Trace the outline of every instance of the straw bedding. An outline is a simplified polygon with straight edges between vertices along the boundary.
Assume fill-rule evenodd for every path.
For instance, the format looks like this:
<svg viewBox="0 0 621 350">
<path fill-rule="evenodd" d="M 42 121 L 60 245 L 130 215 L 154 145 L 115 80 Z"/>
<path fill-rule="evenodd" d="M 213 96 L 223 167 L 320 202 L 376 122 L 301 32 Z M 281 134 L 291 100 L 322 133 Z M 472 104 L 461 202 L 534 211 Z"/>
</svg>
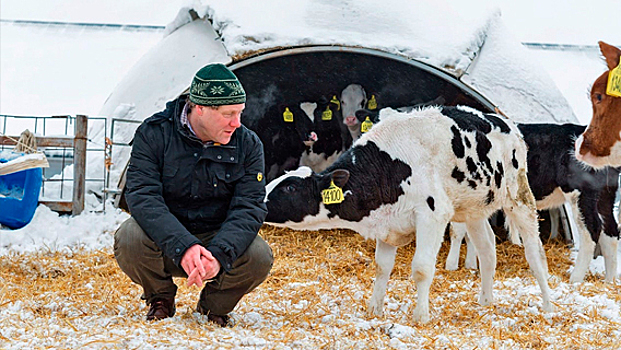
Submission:
<svg viewBox="0 0 621 350">
<path fill-rule="evenodd" d="M 125 349 L 161 349 L 165 348 L 212 349 L 258 348 L 265 349 L 400 349 L 423 348 L 452 349 L 585 349 L 616 349 L 620 347 L 621 329 L 619 310 L 621 303 L 621 286 L 602 282 L 602 276 L 587 276 L 586 283 L 574 285 L 567 284 L 571 263 L 570 249 L 559 241 L 545 244 L 556 311 L 546 314 L 539 309 L 541 299 L 537 285 L 529 270 L 521 247 L 505 243 L 497 245 L 498 265 L 494 287 L 495 303 L 488 308 L 476 304 L 480 283 L 477 271 L 462 269 L 447 272 L 443 267 L 448 248 L 448 241 L 441 249 L 430 297 L 431 322 L 424 325 L 413 323 L 409 317 L 415 305 L 416 288 L 409 276 L 414 244 L 400 248 L 386 296 L 385 317 L 367 317 L 365 304 L 371 293 L 374 274 L 374 244 L 347 230 L 305 232 L 276 228 L 265 225 L 260 233 L 274 249 L 275 265 L 267 281 L 243 299 L 235 312 L 238 323 L 233 329 L 220 329 L 207 322 L 206 318 L 193 312 L 200 289 L 186 287 L 183 280 L 178 280 L 177 314 L 174 318 L 154 323 L 144 321 L 146 308 L 139 299 L 141 290 L 120 271 L 110 250 L 0 256 L 0 349 L 50 348 Z M 466 250 L 462 247 L 462 265 Z"/>
</svg>

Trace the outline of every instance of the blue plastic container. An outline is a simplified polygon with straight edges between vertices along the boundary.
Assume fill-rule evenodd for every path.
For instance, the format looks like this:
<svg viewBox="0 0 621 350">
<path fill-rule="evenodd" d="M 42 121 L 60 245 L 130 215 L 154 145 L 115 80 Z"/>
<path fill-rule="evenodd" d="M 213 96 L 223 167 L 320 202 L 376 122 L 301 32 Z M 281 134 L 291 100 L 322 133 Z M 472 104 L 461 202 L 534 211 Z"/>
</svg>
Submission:
<svg viewBox="0 0 621 350">
<path fill-rule="evenodd" d="M 38 204 L 39 195 L 42 183 L 42 168 L 33 168 L 14 173 L 0 176 L 0 224 L 4 225 L 10 228 L 15 229 L 20 228 L 28 224 L 32 219 Z M 0 162 L 7 162 L 9 159 L 0 158 Z"/>
</svg>

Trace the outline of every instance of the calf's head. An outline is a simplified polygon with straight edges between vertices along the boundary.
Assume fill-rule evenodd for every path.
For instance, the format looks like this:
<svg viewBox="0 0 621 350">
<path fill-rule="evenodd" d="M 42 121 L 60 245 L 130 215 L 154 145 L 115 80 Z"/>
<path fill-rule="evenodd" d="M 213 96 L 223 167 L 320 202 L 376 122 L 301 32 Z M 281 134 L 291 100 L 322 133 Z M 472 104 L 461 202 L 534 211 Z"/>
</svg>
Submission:
<svg viewBox="0 0 621 350">
<path fill-rule="evenodd" d="M 285 174 L 269 183 L 266 188 L 267 192 L 266 199 L 268 213 L 265 221 L 269 223 L 280 224 L 294 228 L 305 228 L 303 227 L 296 227 L 296 223 L 309 223 L 315 221 L 312 219 L 318 219 L 322 202 L 322 191 L 330 187 L 332 182 L 337 186 L 341 188 L 346 184 L 349 178 L 349 171 L 342 169 L 338 169 L 331 171 L 325 171 L 319 174 L 313 173 L 311 169 L 307 167 L 300 167 L 299 169 Z"/>
<path fill-rule="evenodd" d="M 621 97 L 614 91 L 621 91 L 621 69 L 620 62 L 621 50 L 603 42 L 599 42 L 600 49 L 606 61 L 608 70 L 595 80 L 590 92 L 590 96 L 593 109 L 593 117 L 585 132 L 576 140 L 575 149 L 576 158 L 596 168 L 601 168 L 605 166 L 621 166 Z M 613 68 L 617 73 L 613 74 Z"/>
<path fill-rule="evenodd" d="M 357 84 L 349 84 L 341 93 L 340 101 L 343 117 L 343 121 L 349 128 L 353 138 L 356 139 L 360 136 L 359 127 L 360 124 L 354 113 L 360 109 L 365 108 L 367 100 L 366 93 L 363 87 Z"/>
</svg>

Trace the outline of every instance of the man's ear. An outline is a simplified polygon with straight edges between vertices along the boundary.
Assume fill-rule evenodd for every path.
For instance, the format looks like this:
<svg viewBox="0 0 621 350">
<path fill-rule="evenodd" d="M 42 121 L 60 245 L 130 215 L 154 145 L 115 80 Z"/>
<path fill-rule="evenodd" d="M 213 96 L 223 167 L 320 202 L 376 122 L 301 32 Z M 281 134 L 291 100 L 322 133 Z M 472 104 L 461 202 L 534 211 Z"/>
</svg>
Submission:
<svg viewBox="0 0 621 350">
<path fill-rule="evenodd" d="M 341 188 L 343 188 L 348 181 L 350 176 L 350 174 L 348 170 L 342 169 L 336 169 L 330 174 L 331 178 L 335 185 Z"/>
</svg>

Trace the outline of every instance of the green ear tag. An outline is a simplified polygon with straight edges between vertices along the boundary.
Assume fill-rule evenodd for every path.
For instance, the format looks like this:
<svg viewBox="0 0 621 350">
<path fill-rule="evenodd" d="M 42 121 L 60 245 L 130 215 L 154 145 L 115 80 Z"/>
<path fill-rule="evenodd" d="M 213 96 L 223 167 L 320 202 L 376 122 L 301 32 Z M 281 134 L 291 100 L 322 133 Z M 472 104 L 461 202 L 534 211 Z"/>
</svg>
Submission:
<svg viewBox="0 0 621 350">
<path fill-rule="evenodd" d="M 377 102 L 375 96 L 376 95 L 372 95 L 367 105 L 367 109 L 372 110 L 378 109 L 377 108 Z"/>
<path fill-rule="evenodd" d="M 285 122 L 292 122 L 294 121 L 293 117 L 293 113 L 290 111 L 288 107 L 286 107 L 284 112 L 283 113 L 283 118 Z"/>
<path fill-rule="evenodd" d="M 325 121 L 330 121 L 332 118 L 333 113 L 332 112 L 328 105 L 325 111 L 322 112 L 322 120 Z"/>
<path fill-rule="evenodd" d="M 326 189 L 321 192 L 322 196 L 322 200 L 324 204 L 328 205 L 329 204 L 338 204 L 344 201 L 344 196 L 343 192 L 341 188 L 336 186 L 332 180 L 329 188 Z"/>
<path fill-rule="evenodd" d="M 364 133 L 368 132 L 372 128 L 374 124 L 373 123 L 370 119 L 369 116 L 367 116 L 364 121 L 361 125 L 361 132 Z"/>
<path fill-rule="evenodd" d="M 340 102 L 336 96 L 337 95 L 333 95 L 332 100 L 331 98 L 330 103 L 332 103 L 336 105 L 337 105 L 337 111 L 340 110 Z"/>
<path fill-rule="evenodd" d="M 608 80 L 606 94 L 617 97 L 621 97 L 621 61 L 619 65 L 610 71 Z"/>
</svg>

